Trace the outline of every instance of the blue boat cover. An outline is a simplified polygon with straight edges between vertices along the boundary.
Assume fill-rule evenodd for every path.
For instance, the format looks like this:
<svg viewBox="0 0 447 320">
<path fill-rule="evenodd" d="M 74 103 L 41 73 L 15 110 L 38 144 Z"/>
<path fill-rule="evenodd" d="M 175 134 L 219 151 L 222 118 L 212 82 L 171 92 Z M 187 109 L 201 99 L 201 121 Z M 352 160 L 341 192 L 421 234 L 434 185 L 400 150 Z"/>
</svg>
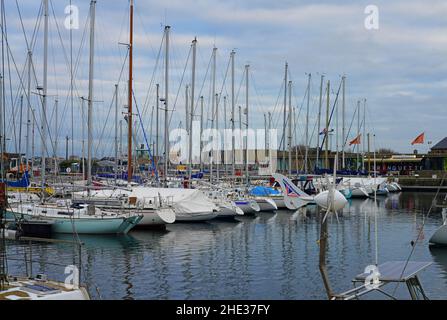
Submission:
<svg viewBox="0 0 447 320">
<path fill-rule="evenodd" d="M 6 181 L 7 187 L 12 188 L 28 188 L 30 184 L 28 171 L 26 171 L 23 175 L 21 179 L 22 180 L 12 181 Z"/>
<path fill-rule="evenodd" d="M 252 189 L 251 188 L 250 194 L 256 196 L 265 196 L 278 195 L 282 194 L 277 190 L 273 188 L 269 187 L 258 186 Z"/>
</svg>

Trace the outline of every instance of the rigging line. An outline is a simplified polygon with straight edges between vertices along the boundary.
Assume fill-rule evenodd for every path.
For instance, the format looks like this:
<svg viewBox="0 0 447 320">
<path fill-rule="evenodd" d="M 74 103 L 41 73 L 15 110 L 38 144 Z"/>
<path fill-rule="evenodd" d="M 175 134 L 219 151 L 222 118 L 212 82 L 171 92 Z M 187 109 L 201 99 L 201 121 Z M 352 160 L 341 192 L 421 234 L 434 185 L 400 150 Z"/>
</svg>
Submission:
<svg viewBox="0 0 447 320">
<path fill-rule="evenodd" d="M 180 83 L 176 98 L 173 107 L 173 111 L 172 109 L 171 114 L 168 126 L 170 127 L 174 113 L 176 110 L 176 106 L 181 89 L 182 91 L 182 86 L 184 78 L 186 71 L 187 66 L 188 68 L 188 64 L 190 56 L 192 50 L 192 46 L 191 46 L 189 51 L 186 63 L 183 72 Z M 168 111 L 169 113 L 169 110 Z"/>
<path fill-rule="evenodd" d="M 336 93 L 336 98 L 333 105 L 331 113 L 329 120 L 329 125 L 331 125 L 334 114 L 334 112 L 336 107 L 337 101 L 338 103 L 339 95 L 341 90 L 342 84 L 342 82 L 340 82 L 339 88 L 337 94 Z M 325 143 L 329 136 L 329 133 L 326 133 L 323 138 L 323 143 L 322 141 L 321 149 L 322 149 Z"/>
<path fill-rule="evenodd" d="M 157 72 L 159 65 L 161 54 L 163 46 L 164 38 L 165 38 L 165 34 L 163 33 L 162 41 L 161 41 L 159 49 L 156 60 L 156 63 L 153 71 L 146 98 L 145 97 L 145 101 L 143 105 L 143 116 L 144 114 L 144 108 L 146 108 L 149 104 L 149 98 L 151 91 L 151 89 L 155 80 L 155 76 Z"/>
<path fill-rule="evenodd" d="M 18 78 L 21 86 L 24 87 L 24 82 L 19 72 L 18 67 L 14 58 L 14 57 L 11 52 L 11 59 Z M 41 137 L 42 137 L 42 132 L 40 126 L 36 126 L 38 132 Z M 6 42 L 6 45 L 7 51 L 11 51 L 12 50 L 11 49 L 8 42 Z M 33 116 L 33 120 L 37 123 L 37 119 L 35 113 L 36 112 L 32 112 Z M 48 157 L 50 157 L 49 152 L 48 154 L 47 144 L 45 144 L 45 151 Z M 2 29 L 2 34 L 4 31 L 2 27 Z M 40 99 L 41 101 L 42 104 L 42 99 Z"/>
<path fill-rule="evenodd" d="M 427 215 L 423 216 L 423 222 L 413 246 L 407 259 L 399 279 L 402 279 L 404 273 L 415 251 L 417 244 L 422 238 L 423 233 L 427 219 L 430 215 L 435 205 L 435 201 L 438 197 L 440 193 L 446 177 L 446 172 L 444 172 L 441 182 L 438 188 L 435 196 L 432 202 L 428 212 Z M 393 297 L 400 285 L 400 281 L 399 283 L 397 283 L 395 288 L 393 292 Z"/>
<path fill-rule="evenodd" d="M 109 108 L 108 114 L 104 123 L 104 125 L 99 139 L 97 145 L 95 149 L 95 154 L 99 153 L 98 152 L 99 147 L 108 122 L 109 116 L 110 118 L 111 110 L 113 109 L 113 105 L 115 101 L 118 97 L 117 98 L 115 93 L 114 92 L 113 98 L 111 104 Z M 118 84 L 120 82 L 123 75 L 124 69 L 129 56 L 129 50 L 128 53 L 125 57 L 125 59 L 123 62 L 122 66 L 118 80 Z"/>
<path fill-rule="evenodd" d="M 209 73 L 212 60 L 212 55 L 211 55 L 209 60 L 205 75 L 203 79 L 202 85 L 198 95 L 197 98 L 196 103 L 196 107 L 200 102 L 200 101 L 207 78 Z"/>
<path fill-rule="evenodd" d="M 155 173 L 156 177 L 156 182 L 159 182 L 159 176 L 158 172 L 157 167 L 154 160 L 150 145 L 147 138 L 146 132 L 144 128 L 143 120 L 139 111 L 139 109 L 137 101 L 136 101 L 134 92 L 132 92 L 132 93 L 135 103 L 136 108 L 138 113 L 140 124 L 141 125 L 144 137 L 148 150 L 149 155 L 151 160 L 152 168 L 152 169 Z"/>
</svg>

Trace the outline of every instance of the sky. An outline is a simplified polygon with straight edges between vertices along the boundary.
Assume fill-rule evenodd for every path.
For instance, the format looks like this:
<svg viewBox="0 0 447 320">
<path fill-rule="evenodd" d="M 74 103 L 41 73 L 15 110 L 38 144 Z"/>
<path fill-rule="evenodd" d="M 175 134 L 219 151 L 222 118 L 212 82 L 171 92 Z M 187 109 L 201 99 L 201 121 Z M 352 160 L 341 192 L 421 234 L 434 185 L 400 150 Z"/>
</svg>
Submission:
<svg viewBox="0 0 447 320">
<path fill-rule="evenodd" d="M 135 0 L 134 47 L 134 93 L 141 119 L 136 115 L 136 134 L 139 143 L 144 143 L 144 134 L 153 142 L 155 134 L 155 84 L 159 83 L 162 97 L 164 93 L 164 52 L 161 48 L 164 26 L 171 25 L 171 36 L 169 98 L 172 117 L 170 130 L 185 125 L 185 85 L 191 85 L 191 42 L 196 36 L 198 41 L 197 54 L 196 97 L 204 95 L 206 124 L 210 123 L 211 79 L 209 65 L 213 47 L 217 47 L 216 93 L 229 96 L 231 79 L 227 71 L 231 51 L 236 50 L 236 106 L 245 104 L 244 66 L 249 64 L 249 114 L 252 127 L 264 128 L 264 114 L 272 112 L 273 126 L 282 131 L 284 72 L 285 62 L 289 64 L 289 80 L 293 81 L 292 105 L 296 110 L 295 143 L 302 144 L 305 138 L 308 74 L 311 73 L 309 124 L 312 145 L 316 144 L 321 74 L 331 81 L 331 105 L 335 100 L 342 76 L 346 76 L 346 128 L 351 128 L 348 140 L 356 137 L 357 120 L 353 121 L 357 101 L 366 99 L 366 131 L 377 136 L 371 148 L 389 148 L 399 152 L 428 151 L 429 142 L 436 143 L 446 136 L 447 66 L 447 2 L 437 0 L 349 1 L 284 1 L 250 0 L 246 1 L 188 0 L 145 1 Z M 81 97 L 88 97 L 89 55 L 89 0 L 71 0 L 79 9 L 79 29 L 72 30 L 72 50 L 70 50 L 70 31 L 64 27 L 68 0 L 50 0 L 47 130 L 49 154 L 54 153 L 55 141 L 58 155 L 65 156 L 65 137 L 73 138 L 74 153 L 80 154 L 83 132 L 86 139 L 86 104 L 82 110 Z M 43 19 L 38 20 L 41 0 L 7 0 L 5 4 L 7 47 L 5 54 L 6 131 L 9 151 L 26 150 L 26 119 L 28 100 L 35 111 L 35 153 L 40 154 L 40 126 L 42 110 L 35 88 L 43 84 Z M 129 0 L 98 0 L 96 4 L 93 123 L 94 155 L 100 157 L 114 155 L 115 116 L 114 97 L 115 84 L 119 84 L 119 120 L 127 102 L 126 84 L 128 78 L 126 61 L 129 26 Z M 21 113 L 19 96 L 26 95 L 27 71 L 27 43 L 32 42 L 33 61 L 32 94 L 25 102 Z M 364 8 L 372 4 L 378 8 L 378 29 L 367 30 L 364 20 L 369 17 Z M 229 103 L 225 118 L 223 98 L 219 102 L 219 125 L 222 129 L 229 120 Z M 73 116 L 70 101 L 70 72 L 73 64 L 75 86 Z M 410 142 L 424 131 L 426 135 L 426 144 L 415 148 Z"/>
</svg>

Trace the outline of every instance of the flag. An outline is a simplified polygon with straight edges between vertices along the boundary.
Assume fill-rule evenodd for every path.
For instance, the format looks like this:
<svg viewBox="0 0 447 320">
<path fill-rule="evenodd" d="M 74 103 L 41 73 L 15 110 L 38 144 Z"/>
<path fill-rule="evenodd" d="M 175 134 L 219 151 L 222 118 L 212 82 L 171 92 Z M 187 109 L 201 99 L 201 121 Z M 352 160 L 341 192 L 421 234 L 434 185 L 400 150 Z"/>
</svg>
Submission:
<svg viewBox="0 0 447 320">
<path fill-rule="evenodd" d="M 361 134 L 359 135 L 353 140 L 349 143 L 350 146 L 355 145 L 360 145 L 361 143 L 361 137 L 362 135 Z"/>
<path fill-rule="evenodd" d="M 425 133 L 420 134 L 411 144 L 413 145 L 418 144 L 424 144 L 425 138 Z"/>
<path fill-rule="evenodd" d="M 322 132 L 321 131 L 319 135 L 326 135 L 327 134 L 327 130 L 325 127 Z M 330 133 L 334 132 L 334 129 L 333 129 L 328 132 Z"/>
</svg>

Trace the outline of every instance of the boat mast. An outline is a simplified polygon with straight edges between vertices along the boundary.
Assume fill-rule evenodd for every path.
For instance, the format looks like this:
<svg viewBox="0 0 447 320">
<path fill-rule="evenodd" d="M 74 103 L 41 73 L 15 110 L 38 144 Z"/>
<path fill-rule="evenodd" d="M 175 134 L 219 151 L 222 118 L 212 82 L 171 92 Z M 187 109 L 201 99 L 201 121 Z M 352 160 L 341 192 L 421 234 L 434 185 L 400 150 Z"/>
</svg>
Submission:
<svg viewBox="0 0 447 320">
<path fill-rule="evenodd" d="M 193 150 L 192 145 L 193 142 L 192 137 L 193 118 L 195 113 L 195 88 L 196 66 L 196 54 L 197 42 L 197 38 L 195 38 L 192 43 L 192 64 L 191 97 L 191 105 L 190 107 L 191 111 L 189 121 L 189 187 L 192 188 L 192 171 L 193 163 L 192 154 Z"/>
<path fill-rule="evenodd" d="M 246 111 L 245 109 L 246 115 L 246 157 L 245 161 L 246 177 L 246 184 L 248 190 L 250 182 L 249 173 L 249 148 L 248 144 L 249 140 L 249 70 L 250 66 L 246 64 L 245 68 L 246 72 Z"/>
<path fill-rule="evenodd" d="M 221 141 L 219 140 L 217 145 L 216 156 L 216 173 L 217 183 L 219 183 L 220 177 L 220 170 L 221 150 Z M 216 107 L 215 111 L 216 115 L 216 120 L 215 124 L 216 128 L 216 131 L 219 132 L 219 95 L 217 92 L 215 95 L 216 103 Z"/>
<path fill-rule="evenodd" d="M 360 124 L 360 102 L 361 104 L 360 100 L 358 100 L 357 105 L 358 120 L 357 123 L 358 126 L 357 137 L 360 137 L 360 129 L 361 131 Z M 360 167 L 360 144 L 357 144 L 357 158 L 356 171 L 359 171 Z"/>
<path fill-rule="evenodd" d="M 185 123 L 185 129 L 189 136 L 189 87 L 187 84 L 185 87 Z"/>
<path fill-rule="evenodd" d="M 118 84 L 115 84 L 115 140 L 115 185 L 118 177 L 118 130 L 119 113 L 118 102 Z"/>
<path fill-rule="evenodd" d="M 128 96 L 128 171 L 127 169 L 128 177 L 128 183 L 131 183 L 133 174 L 132 161 L 132 141 L 133 135 L 132 131 L 133 125 L 133 112 L 132 108 L 133 100 L 133 43 L 133 19 L 134 1 L 130 0 L 130 31 L 129 54 L 129 63 Z"/>
<path fill-rule="evenodd" d="M 44 57 L 43 74 L 44 72 L 43 81 L 43 97 L 42 116 L 41 125 L 42 137 L 41 156 L 42 162 L 41 166 L 42 176 L 42 203 L 44 200 L 44 194 L 46 179 L 46 115 L 47 101 L 48 79 L 48 37 L 49 19 L 49 15 L 48 0 L 44 0 Z"/>
<path fill-rule="evenodd" d="M 58 133 L 58 104 L 59 102 L 57 98 L 55 101 L 55 124 L 54 147 L 54 153 L 53 151 L 54 159 L 54 166 L 55 174 L 57 177 L 58 173 L 58 163 L 57 159 L 58 141 L 57 137 Z"/>
<path fill-rule="evenodd" d="M 288 86 L 289 102 L 288 131 L 288 173 L 290 177 L 292 174 L 292 81 L 289 81 Z"/>
<path fill-rule="evenodd" d="M 212 59 L 213 63 L 212 68 L 212 89 L 211 100 L 212 104 L 211 123 L 211 129 L 214 130 L 215 112 L 215 107 L 216 109 L 215 102 L 216 102 L 214 96 L 215 98 L 216 91 L 215 86 L 216 88 L 216 68 L 217 48 L 215 47 L 213 48 Z M 213 139 L 211 155 L 210 160 L 210 183 L 213 183 L 213 171 L 214 151 L 214 143 L 215 145 L 214 139 L 216 138 L 213 133 Z"/>
<path fill-rule="evenodd" d="M 235 52 L 233 49 L 230 55 L 231 63 L 231 105 L 232 111 L 231 110 L 232 131 L 232 176 L 235 177 L 235 134 L 234 136 L 235 130 Z"/>
<path fill-rule="evenodd" d="M 363 118 L 363 141 L 362 147 L 363 145 L 362 160 L 362 170 L 364 173 L 365 169 L 365 162 L 366 144 L 366 107 L 367 99 L 364 99 Z"/>
<path fill-rule="evenodd" d="M 330 81 L 328 81 L 327 84 L 327 104 L 326 113 L 325 142 L 325 169 L 329 169 L 329 121 L 330 100 Z"/>
<path fill-rule="evenodd" d="M 155 146 L 155 159 L 157 171 L 158 171 L 159 151 L 159 107 L 160 91 L 159 93 L 160 85 L 158 84 L 156 84 L 156 127 Z"/>
<path fill-rule="evenodd" d="M 322 112 L 323 96 L 323 89 L 324 79 L 324 75 L 321 75 L 320 92 L 319 102 L 318 123 L 317 128 L 318 126 L 317 139 L 317 148 L 316 163 L 315 168 L 319 168 L 319 160 L 321 147 L 320 144 L 320 138 L 321 132 L 320 134 L 321 126 L 321 116 Z"/>
<path fill-rule="evenodd" d="M 202 137 L 203 130 L 203 126 L 204 108 L 204 98 L 202 95 L 200 98 L 201 107 L 200 112 L 200 137 Z M 202 153 L 202 149 L 203 145 L 201 138 L 200 140 L 200 153 L 199 158 L 200 168 L 200 172 L 203 172 Z"/>
<path fill-rule="evenodd" d="M 167 177 L 168 173 L 169 149 L 169 134 L 168 129 L 169 125 L 168 118 L 169 85 L 169 38 L 170 26 L 165 26 L 165 96 L 164 100 L 165 108 L 165 130 L 164 134 L 165 144 L 165 156 L 164 167 L 165 179 L 164 183 L 166 188 L 168 185 Z"/>
<path fill-rule="evenodd" d="M 93 130 L 92 125 L 93 125 L 92 116 L 94 88 L 93 84 L 94 74 L 94 55 L 95 33 L 95 18 L 96 0 L 92 0 L 91 3 L 90 15 L 91 13 L 90 22 L 90 45 L 89 80 L 88 110 L 87 130 L 88 132 L 88 145 L 87 149 L 88 157 L 87 186 L 92 186 L 92 147 L 93 143 L 92 141 L 93 137 L 92 134 Z"/>
<path fill-rule="evenodd" d="M 343 90 L 342 97 L 342 169 L 345 169 L 346 160 L 345 157 L 346 137 L 346 132 L 345 113 L 346 109 L 345 98 L 345 90 L 346 80 L 346 76 L 343 76 L 342 79 Z"/>
<path fill-rule="evenodd" d="M 27 96 L 27 121 L 26 136 L 27 134 L 26 143 L 26 170 L 27 172 L 29 167 L 30 149 L 29 151 L 30 145 L 29 141 L 30 137 L 30 132 L 31 122 L 30 118 L 31 106 L 30 98 L 31 100 L 31 77 L 32 57 L 32 53 L 30 49 L 28 52 L 28 75 Z"/>
<path fill-rule="evenodd" d="M 288 74 L 288 64 L 286 61 L 285 68 L 284 88 L 284 101 L 283 120 L 283 137 L 282 135 L 283 142 L 283 146 L 282 151 L 283 149 L 283 155 L 282 159 L 284 164 L 283 167 L 285 173 L 285 160 L 286 140 L 286 131 L 287 111 L 287 94 Z"/>
<path fill-rule="evenodd" d="M 309 146 L 310 143 L 309 138 L 309 121 L 310 105 L 311 85 L 311 81 L 312 77 L 311 72 L 308 76 L 308 80 L 307 97 L 307 103 L 306 122 L 306 134 L 305 141 L 306 139 L 305 156 L 305 167 L 304 165 L 305 174 L 308 174 L 308 166 Z"/>
</svg>

